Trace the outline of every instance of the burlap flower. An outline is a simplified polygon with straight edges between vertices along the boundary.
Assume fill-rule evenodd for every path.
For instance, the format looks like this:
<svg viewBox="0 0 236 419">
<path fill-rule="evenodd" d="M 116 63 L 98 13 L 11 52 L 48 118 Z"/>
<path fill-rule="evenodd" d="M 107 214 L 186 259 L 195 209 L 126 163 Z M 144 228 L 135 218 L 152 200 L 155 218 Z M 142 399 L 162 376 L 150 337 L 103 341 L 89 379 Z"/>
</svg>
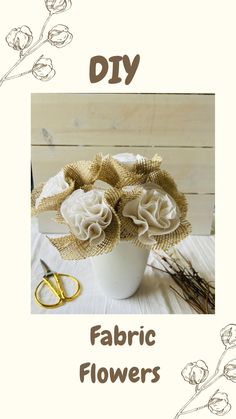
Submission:
<svg viewBox="0 0 236 419">
<path fill-rule="evenodd" d="M 97 154 L 93 161 L 79 161 L 65 166 L 57 175 L 35 188 L 32 194 L 32 212 L 34 216 L 42 212 L 53 210 L 57 212 L 55 221 L 69 225 L 71 234 L 57 238 L 49 238 L 50 242 L 57 248 L 64 259 L 80 259 L 110 252 L 120 240 L 128 240 L 139 246 L 154 250 L 167 249 L 187 236 L 191 229 L 189 223 L 186 219 L 187 209 L 187 202 L 184 194 L 179 192 L 175 183 L 169 174 L 160 169 L 161 157 L 156 154 L 151 160 L 143 157 L 126 153 L 114 156 Z M 105 182 L 108 189 L 101 191 L 98 187 L 96 181 Z"/>
<path fill-rule="evenodd" d="M 150 174 L 148 180 L 152 186 L 147 187 L 141 185 L 131 188 L 124 188 L 118 210 L 118 214 L 121 221 L 121 238 L 133 241 L 133 243 L 139 246 L 156 250 L 161 249 L 165 250 L 177 243 L 187 236 L 191 230 L 190 223 L 186 220 L 187 208 L 187 202 L 184 194 L 179 192 L 174 181 L 167 172 L 159 170 Z M 158 190 L 162 191 L 159 206 L 157 197 L 155 203 L 153 198 L 146 195 L 146 190 L 156 190 L 158 195 Z M 144 227 L 146 222 L 148 228 Z M 134 208 L 133 212 L 130 210 Z"/>
<path fill-rule="evenodd" d="M 44 183 L 42 183 L 33 190 L 31 198 L 32 215 L 37 215 L 42 212 L 53 210 L 57 211 L 60 207 L 61 203 L 76 189 L 84 187 L 91 184 L 95 181 L 96 177 L 90 170 L 91 162 L 89 161 L 79 161 L 67 165 L 55 176 L 54 176 Z M 60 175 L 62 173 L 65 181 L 69 186 L 60 189 L 60 184 L 64 181 L 60 179 Z M 45 195 L 45 188 L 47 192 Z M 52 193 L 48 193 L 49 190 Z"/>
<path fill-rule="evenodd" d="M 95 191 L 103 194 L 102 203 L 100 199 L 96 200 L 97 208 L 92 209 L 92 204 L 85 200 L 80 202 L 76 201 L 73 213 L 67 212 L 68 208 L 65 200 L 61 212 L 61 217 L 65 216 L 64 223 L 65 221 L 71 230 L 71 234 L 57 238 L 47 237 L 60 253 L 63 259 L 81 259 L 110 252 L 117 245 L 120 240 L 120 222 L 115 210 L 115 207 L 121 196 L 121 190 L 113 188 L 104 191 Z M 93 190 L 91 186 L 90 190 L 84 191 L 84 194 L 90 194 Z M 78 190 L 73 193 L 82 192 L 82 190 Z M 96 214 L 99 214 L 100 218 L 96 217 Z M 75 213 L 77 209 L 77 218 Z"/>
</svg>

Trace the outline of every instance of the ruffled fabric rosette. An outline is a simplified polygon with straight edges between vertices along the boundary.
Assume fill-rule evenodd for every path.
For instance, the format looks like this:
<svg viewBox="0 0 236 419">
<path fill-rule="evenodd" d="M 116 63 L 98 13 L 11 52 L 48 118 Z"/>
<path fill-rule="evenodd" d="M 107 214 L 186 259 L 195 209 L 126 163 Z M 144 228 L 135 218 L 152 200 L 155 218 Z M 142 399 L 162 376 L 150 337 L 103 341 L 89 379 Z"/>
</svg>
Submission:
<svg viewBox="0 0 236 419">
<path fill-rule="evenodd" d="M 50 242 L 56 247 L 64 259 L 81 259 L 110 252 L 122 240 L 132 241 L 135 245 L 155 250 L 160 249 L 166 249 L 177 243 L 188 235 L 190 231 L 190 223 L 186 220 L 187 208 L 187 202 L 184 194 L 179 192 L 175 183 L 169 174 L 160 169 L 161 157 L 156 155 L 151 159 L 129 153 L 125 153 L 114 156 L 97 154 L 93 161 L 80 161 L 65 166 L 57 175 L 35 188 L 32 194 L 32 212 L 34 216 L 42 212 L 53 210 L 57 212 L 55 221 L 59 223 L 66 223 L 71 233 L 57 238 L 49 238 Z M 106 189 L 99 187 L 96 181 L 105 182 Z"/>
<path fill-rule="evenodd" d="M 167 172 L 160 170 L 149 175 L 147 184 L 123 188 L 123 192 L 118 209 L 118 214 L 121 224 L 121 239 L 132 241 L 135 245 L 153 250 L 157 250 L 161 249 L 166 250 L 184 239 L 191 231 L 191 224 L 186 220 L 187 210 L 187 201 L 183 193 L 179 192 L 174 181 Z"/>
<path fill-rule="evenodd" d="M 90 186 L 76 190 L 62 203 L 57 217 L 57 221 L 66 223 L 70 230 L 71 234 L 57 238 L 47 237 L 60 253 L 63 259 L 69 259 L 76 260 L 111 252 L 113 248 L 117 245 L 120 239 L 120 221 L 116 213 L 115 208 L 121 196 L 121 191 L 112 187 L 106 191 L 97 189 Z"/>
</svg>

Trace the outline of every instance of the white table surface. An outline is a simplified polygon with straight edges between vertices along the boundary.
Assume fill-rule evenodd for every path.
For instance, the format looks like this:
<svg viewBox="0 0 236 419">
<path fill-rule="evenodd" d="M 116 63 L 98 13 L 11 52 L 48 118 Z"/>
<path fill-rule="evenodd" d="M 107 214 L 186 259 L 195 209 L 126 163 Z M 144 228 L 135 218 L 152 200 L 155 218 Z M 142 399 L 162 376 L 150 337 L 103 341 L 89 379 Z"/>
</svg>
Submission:
<svg viewBox="0 0 236 419">
<path fill-rule="evenodd" d="M 31 294 L 31 312 L 35 314 L 196 314 L 187 304 L 170 289 L 170 285 L 177 287 L 169 276 L 165 274 L 147 267 L 140 287 L 136 294 L 130 298 L 125 300 L 113 300 L 108 298 L 103 294 L 95 280 L 90 257 L 89 259 L 78 261 L 68 261 L 62 260 L 57 250 L 50 244 L 45 235 L 39 233 L 38 230 L 37 218 L 32 218 L 32 271 Z M 50 267 L 58 272 L 70 274 L 80 280 L 82 287 L 81 295 L 75 300 L 55 309 L 45 309 L 36 304 L 34 297 L 34 292 L 35 288 L 42 278 L 43 272 L 39 259 L 43 259 Z M 188 258 L 190 259 L 195 269 L 204 277 L 210 281 L 214 281 L 214 236 L 189 236 L 176 247 Z M 155 254 L 151 252 L 148 263 L 158 265 Z"/>
</svg>

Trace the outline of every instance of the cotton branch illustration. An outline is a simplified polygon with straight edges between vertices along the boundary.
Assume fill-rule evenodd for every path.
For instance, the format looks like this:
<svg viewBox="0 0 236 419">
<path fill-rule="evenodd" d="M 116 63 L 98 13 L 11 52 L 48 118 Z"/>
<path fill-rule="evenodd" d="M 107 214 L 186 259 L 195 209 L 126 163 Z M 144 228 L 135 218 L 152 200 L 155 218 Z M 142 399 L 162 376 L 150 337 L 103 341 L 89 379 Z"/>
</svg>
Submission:
<svg viewBox="0 0 236 419">
<path fill-rule="evenodd" d="M 33 44 L 33 35 L 31 29 L 27 26 L 24 25 L 17 28 L 13 28 L 5 38 L 8 45 L 19 53 L 18 59 L 15 63 L 0 80 L 0 88 L 4 82 L 30 74 L 39 80 L 44 81 L 49 81 L 55 76 L 56 72 L 53 66 L 52 60 L 41 55 L 33 65 L 32 69 L 13 75 L 12 73 L 24 60 L 39 49 L 45 44 L 48 43 L 55 47 L 60 48 L 64 47 L 72 41 L 73 35 L 69 32 L 69 28 L 63 24 L 58 24 L 50 29 L 45 39 L 46 28 L 52 16 L 66 11 L 72 7 L 72 0 L 44 0 L 47 9 L 49 13 L 43 25 L 38 39 Z"/>
<path fill-rule="evenodd" d="M 218 381 L 219 379 L 223 377 L 236 384 L 236 359 L 233 359 L 222 367 L 223 360 L 228 352 L 236 348 L 236 324 L 230 324 L 221 330 L 220 335 L 225 348 L 218 362 L 214 373 L 209 377 L 209 371 L 207 366 L 204 361 L 200 360 L 196 362 L 188 363 L 181 373 L 185 381 L 186 381 L 191 385 L 195 386 L 195 391 L 193 395 L 179 411 L 176 415 L 174 419 L 178 419 L 182 415 L 189 414 L 203 409 L 208 408 L 210 412 L 219 416 L 222 416 L 228 413 L 232 409 L 227 394 L 218 390 L 212 395 L 207 403 L 201 406 L 188 410 L 186 410 L 191 403 L 203 392 Z"/>
</svg>

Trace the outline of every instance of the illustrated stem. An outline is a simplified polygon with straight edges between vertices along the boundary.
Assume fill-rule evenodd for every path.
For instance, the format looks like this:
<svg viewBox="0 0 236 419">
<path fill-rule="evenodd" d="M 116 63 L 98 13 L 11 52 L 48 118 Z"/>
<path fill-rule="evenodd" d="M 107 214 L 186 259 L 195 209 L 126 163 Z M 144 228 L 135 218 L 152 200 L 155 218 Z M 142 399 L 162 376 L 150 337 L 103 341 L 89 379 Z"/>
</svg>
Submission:
<svg viewBox="0 0 236 419">
<path fill-rule="evenodd" d="M 214 373 L 200 388 L 196 385 L 195 393 L 189 400 L 180 410 L 176 415 L 174 419 L 178 419 L 181 415 L 189 413 L 192 413 L 189 411 L 185 411 L 186 408 L 201 392 L 205 390 L 212 385 L 224 375 L 224 374 L 217 376 L 219 372 L 222 362 L 228 350 L 236 348 L 236 345 L 234 345 L 230 347 L 225 349 L 221 355 L 217 364 L 216 369 Z M 195 410 L 197 409 L 193 410 L 191 411 L 197 411 Z"/>
<path fill-rule="evenodd" d="M 207 404 L 203 406 L 202 406 L 189 410 L 182 413 L 182 415 L 187 414 L 189 414 L 205 408 L 209 405 Z"/>
<path fill-rule="evenodd" d="M 31 70 L 24 72 L 21 73 L 13 76 L 8 77 L 5 79 L 6 81 L 21 77 L 28 74 L 32 73 L 32 68 Z"/>
<path fill-rule="evenodd" d="M 0 81 L 0 88 L 1 86 L 11 72 L 23 61 L 26 56 L 27 55 L 23 56 L 22 56 L 7 72 L 2 78 Z"/>
<path fill-rule="evenodd" d="M 26 54 L 28 55 L 32 53 L 33 51 L 34 53 L 34 48 L 38 45 L 43 38 L 44 34 L 44 32 L 49 21 L 52 16 L 52 14 L 49 14 L 49 15 L 44 23 L 39 36 L 38 40 L 27 50 L 25 56 Z"/>
<path fill-rule="evenodd" d="M 185 411 L 186 407 L 194 400 L 198 397 L 201 392 L 205 390 L 212 385 L 223 376 L 223 374 L 219 375 L 221 376 L 215 377 L 215 375 L 211 381 L 208 380 L 208 382 L 206 386 L 202 386 L 189 400 L 180 410 L 177 414 L 174 419 L 178 419 L 181 415 L 189 413 L 192 413 L 189 411 Z M 195 409 L 193 409 L 192 412 L 198 410 L 197 408 Z M 207 405 L 203 406 L 206 407 Z"/>
<path fill-rule="evenodd" d="M 225 349 L 221 355 L 217 364 L 216 369 L 213 375 L 203 384 L 201 388 L 203 388 L 203 389 L 208 387 L 208 383 L 210 383 L 217 375 L 219 373 L 220 367 L 225 356 L 228 351 L 228 350 L 236 348 L 236 345 L 233 346 Z"/>
<path fill-rule="evenodd" d="M 0 88 L 6 80 L 11 80 L 8 77 L 16 67 L 24 61 L 26 57 L 33 53 L 43 45 L 43 44 L 48 41 L 46 40 L 41 43 L 40 42 L 43 38 L 44 32 L 47 25 L 52 15 L 53 14 L 49 14 L 49 15 L 44 23 L 40 33 L 40 35 L 37 41 L 23 54 L 23 53 L 21 50 L 20 57 L 17 61 L 6 73 L 0 80 Z M 18 75 L 17 77 L 21 77 Z M 12 77 L 12 78 L 16 78 L 16 77 Z M 28 72 L 25 73 L 28 74 Z M 23 72 L 22 75 L 24 75 Z"/>
</svg>

